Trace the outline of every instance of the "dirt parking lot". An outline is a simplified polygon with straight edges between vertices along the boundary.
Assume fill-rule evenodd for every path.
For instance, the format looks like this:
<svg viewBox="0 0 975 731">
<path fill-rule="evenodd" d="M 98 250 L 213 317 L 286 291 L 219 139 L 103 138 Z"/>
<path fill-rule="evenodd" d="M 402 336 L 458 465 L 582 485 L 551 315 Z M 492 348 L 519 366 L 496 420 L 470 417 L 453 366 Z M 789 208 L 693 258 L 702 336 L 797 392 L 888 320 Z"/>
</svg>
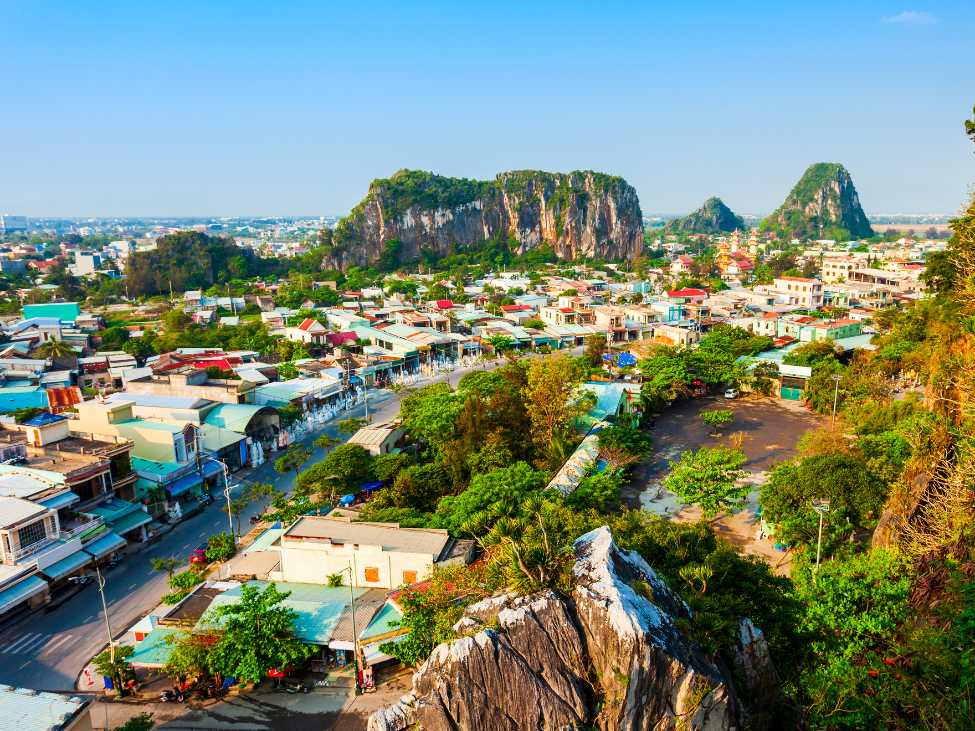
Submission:
<svg viewBox="0 0 975 731">
<path fill-rule="evenodd" d="M 744 432 L 742 448 L 748 461 L 741 467 L 750 474 L 743 481 L 759 486 L 765 482 L 774 463 L 789 459 L 795 455 L 797 443 L 806 432 L 825 424 L 823 419 L 797 402 L 764 398 L 724 399 L 719 395 L 681 401 L 671 410 L 657 416 L 657 429 L 653 432 L 654 452 L 645 467 L 635 471 L 633 481 L 623 489 L 623 503 L 634 509 L 643 508 L 680 522 L 697 521 L 701 516 L 699 509 L 682 504 L 674 494 L 664 488 L 663 483 L 671 468 L 671 462 L 679 460 L 681 453 L 703 447 L 731 446 L 730 434 Z M 749 497 L 749 504 L 736 515 L 715 521 L 715 526 L 725 538 L 739 546 L 746 553 L 763 556 L 781 573 L 787 573 L 790 566 L 789 558 L 774 548 L 774 541 L 756 539 L 760 525 L 756 489 Z M 735 415 L 734 423 L 722 427 L 719 437 L 713 436 L 700 417 L 704 411 L 730 409 Z"/>
</svg>

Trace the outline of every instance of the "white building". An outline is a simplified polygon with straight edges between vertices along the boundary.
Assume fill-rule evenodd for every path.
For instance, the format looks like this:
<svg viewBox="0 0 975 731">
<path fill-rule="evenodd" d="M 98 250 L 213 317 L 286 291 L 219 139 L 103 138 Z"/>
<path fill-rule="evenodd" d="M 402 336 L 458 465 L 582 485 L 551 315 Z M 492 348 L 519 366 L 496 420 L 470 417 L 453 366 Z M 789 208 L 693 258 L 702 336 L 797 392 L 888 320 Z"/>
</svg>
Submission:
<svg viewBox="0 0 975 731">
<path fill-rule="evenodd" d="M 103 260 L 102 256 L 99 252 L 81 251 L 75 251 L 75 263 L 70 269 L 75 276 L 83 276 L 92 274 L 102 268 Z"/>
<path fill-rule="evenodd" d="M 280 580 L 287 582 L 324 584 L 329 576 L 351 572 L 354 587 L 391 589 L 424 580 L 430 576 L 435 565 L 469 562 L 472 543 L 455 541 L 446 530 L 400 528 L 396 523 L 379 523 L 351 522 L 351 518 L 304 516 L 289 527 L 269 549 L 281 551 Z"/>
<path fill-rule="evenodd" d="M 798 306 L 813 309 L 819 308 L 823 303 L 823 282 L 817 279 L 797 277 L 782 277 L 774 279 L 774 284 L 767 289 L 770 294 L 775 294 L 777 298 L 784 299 L 789 306 Z"/>
<path fill-rule="evenodd" d="M 7 214 L 0 215 L 0 234 L 10 233 L 11 232 L 21 230 L 26 230 L 28 226 L 26 216 L 14 216 Z"/>
</svg>

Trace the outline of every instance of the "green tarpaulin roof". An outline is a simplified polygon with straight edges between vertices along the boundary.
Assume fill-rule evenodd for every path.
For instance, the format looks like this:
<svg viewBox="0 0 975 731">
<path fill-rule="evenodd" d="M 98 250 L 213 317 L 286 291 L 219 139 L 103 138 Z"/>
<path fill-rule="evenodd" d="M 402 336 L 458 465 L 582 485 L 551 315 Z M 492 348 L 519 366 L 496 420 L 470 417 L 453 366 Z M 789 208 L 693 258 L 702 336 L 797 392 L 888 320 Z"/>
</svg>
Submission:
<svg viewBox="0 0 975 731">
<path fill-rule="evenodd" d="M 244 433 L 246 427 L 255 414 L 265 407 L 256 405 L 234 404 L 222 404 L 209 413 L 204 423 L 240 433 Z"/>
</svg>

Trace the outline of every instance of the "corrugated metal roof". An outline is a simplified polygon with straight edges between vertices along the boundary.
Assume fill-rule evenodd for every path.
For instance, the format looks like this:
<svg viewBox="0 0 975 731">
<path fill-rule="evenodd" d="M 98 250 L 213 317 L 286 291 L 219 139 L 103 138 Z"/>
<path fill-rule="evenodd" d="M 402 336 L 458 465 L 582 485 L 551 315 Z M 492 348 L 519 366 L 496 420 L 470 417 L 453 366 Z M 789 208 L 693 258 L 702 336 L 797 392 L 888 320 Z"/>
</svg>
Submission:
<svg viewBox="0 0 975 731">
<path fill-rule="evenodd" d="M 124 392 L 111 394 L 108 398 L 113 401 L 130 401 L 139 406 L 158 407 L 180 409 L 197 409 L 212 402 L 207 400 L 189 397 L 167 396 Z"/>
<path fill-rule="evenodd" d="M 15 497 L 4 497 L 0 499 L 0 526 L 12 526 L 34 517 L 44 514 L 47 509 L 30 501 Z"/>
<path fill-rule="evenodd" d="M 0 475 L 0 495 L 10 497 L 29 498 L 40 493 L 53 490 L 58 487 L 33 476 L 25 474 L 10 473 Z"/>
<path fill-rule="evenodd" d="M 432 555 L 436 559 L 441 553 L 449 538 L 447 530 L 429 529 L 395 528 L 388 525 L 376 523 L 354 523 L 322 517 L 305 516 L 298 520 L 286 533 L 286 537 L 295 536 L 318 538 L 327 538 L 335 542 L 358 544 L 362 546 L 381 546 L 384 551 L 401 552 Z"/>
<path fill-rule="evenodd" d="M 375 616 L 365 630 L 360 635 L 361 641 L 367 641 L 371 638 L 401 629 L 391 626 L 391 622 L 400 622 L 403 616 L 393 605 L 387 602 Z M 405 627 L 402 631 L 406 632 Z"/>
<path fill-rule="evenodd" d="M 241 433 L 204 423 L 201 426 L 200 430 L 202 445 L 205 450 L 212 451 L 217 451 L 226 447 L 237 443 L 247 438 Z"/>
<path fill-rule="evenodd" d="M 41 576 L 31 576 L 0 592 L 0 613 L 37 594 L 48 588 L 48 583 Z M 0 685 L 0 720 L 8 719 L 6 704 L 7 700 L 5 690 L 8 686 Z M 15 723 L 11 728 L 22 728 Z"/>
<path fill-rule="evenodd" d="M 275 582 L 276 589 L 281 592 L 290 592 L 290 596 L 280 603 L 296 612 L 298 616 L 295 622 L 295 636 L 306 642 L 325 645 L 330 641 L 343 612 L 350 602 L 350 594 L 355 597 L 358 615 L 358 598 L 375 590 L 355 588 L 350 591 L 349 587 L 329 587 L 324 585 L 283 582 Z M 220 625 L 215 609 L 238 602 L 242 594 L 241 587 L 236 587 L 217 596 L 201 618 L 198 626 Z M 272 583 L 254 580 L 242 585 L 257 588 L 262 592 Z"/>
</svg>

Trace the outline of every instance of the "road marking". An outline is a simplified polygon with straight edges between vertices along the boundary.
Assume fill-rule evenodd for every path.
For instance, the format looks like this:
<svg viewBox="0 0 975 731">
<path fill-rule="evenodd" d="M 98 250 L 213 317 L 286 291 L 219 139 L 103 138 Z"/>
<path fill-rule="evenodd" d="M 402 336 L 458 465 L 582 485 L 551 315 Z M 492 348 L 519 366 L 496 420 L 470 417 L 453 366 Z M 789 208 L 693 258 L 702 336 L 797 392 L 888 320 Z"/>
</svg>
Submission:
<svg viewBox="0 0 975 731">
<path fill-rule="evenodd" d="M 33 652 L 50 640 L 55 635 L 46 635 L 42 634 L 33 640 L 20 647 L 16 650 L 16 653 Z"/>
<path fill-rule="evenodd" d="M 184 546 L 182 550 L 187 550 L 185 549 L 189 548 L 190 544 L 186 544 L 188 545 Z"/>
<path fill-rule="evenodd" d="M 47 646 L 42 650 L 39 654 L 45 654 L 52 651 L 61 645 L 73 639 L 71 635 L 65 635 L 62 639 L 55 643 Z"/>
<path fill-rule="evenodd" d="M 2 653 L 13 652 L 15 648 L 23 644 L 31 638 L 36 638 L 38 635 L 35 633 L 30 633 L 11 645 L 8 646 Z"/>
<path fill-rule="evenodd" d="M 29 665 L 31 661 L 28 661 L 22 666 L 18 669 L 20 670 L 24 669 L 27 665 Z"/>
<path fill-rule="evenodd" d="M 91 615 L 90 617 L 83 622 L 83 624 L 87 624 L 95 615 Z"/>
<path fill-rule="evenodd" d="M 199 537 L 204 537 L 208 534 L 204 533 L 199 535 L 201 536 Z"/>
<path fill-rule="evenodd" d="M 126 591 L 130 591 L 135 587 L 137 586 L 137 582 L 132 584 Z"/>
</svg>

